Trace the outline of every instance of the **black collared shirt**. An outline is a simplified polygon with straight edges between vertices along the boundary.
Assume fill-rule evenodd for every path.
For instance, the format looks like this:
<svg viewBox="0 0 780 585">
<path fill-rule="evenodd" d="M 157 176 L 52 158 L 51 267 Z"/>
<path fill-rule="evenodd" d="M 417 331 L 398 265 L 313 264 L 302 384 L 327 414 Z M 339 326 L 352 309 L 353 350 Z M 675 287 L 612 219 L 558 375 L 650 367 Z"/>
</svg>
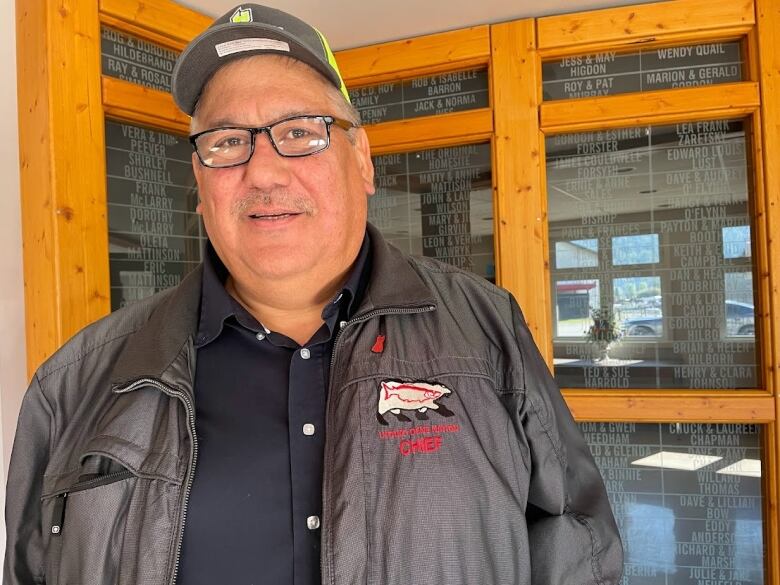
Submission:
<svg viewBox="0 0 780 585">
<path fill-rule="evenodd" d="M 369 239 L 366 235 L 354 266 L 341 292 L 323 309 L 324 324 L 304 347 L 282 334 L 268 330 L 224 290 L 227 271 L 209 243 L 204 264 L 200 324 L 195 342 L 197 350 L 195 397 L 198 458 L 187 513 L 178 581 L 179 585 L 315 585 L 320 583 L 320 528 L 326 397 L 334 339 L 341 323 L 353 315 L 362 296 L 370 270 Z"/>
</svg>

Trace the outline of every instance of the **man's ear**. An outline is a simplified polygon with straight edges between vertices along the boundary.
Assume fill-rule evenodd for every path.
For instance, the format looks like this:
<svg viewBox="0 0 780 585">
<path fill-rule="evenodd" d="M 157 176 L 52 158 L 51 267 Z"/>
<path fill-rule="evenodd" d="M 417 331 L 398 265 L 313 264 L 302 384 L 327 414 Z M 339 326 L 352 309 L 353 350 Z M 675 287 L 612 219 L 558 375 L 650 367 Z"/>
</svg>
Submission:
<svg viewBox="0 0 780 585">
<path fill-rule="evenodd" d="M 370 151 L 370 147 L 367 135 L 364 129 L 361 127 L 354 130 L 355 148 L 359 169 L 364 185 L 365 190 L 368 195 L 372 195 L 375 193 L 374 178 L 374 169 Z"/>
<path fill-rule="evenodd" d="M 201 179 L 203 169 L 199 159 L 197 153 L 193 152 L 191 156 L 192 156 L 192 167 L 196 182 L 200 189 Z M 201 199 L 198 195 L 198 202 L 196 208 L 196 212 L 200 214 L 202 213 L 201 206 Z"/>
</svg>

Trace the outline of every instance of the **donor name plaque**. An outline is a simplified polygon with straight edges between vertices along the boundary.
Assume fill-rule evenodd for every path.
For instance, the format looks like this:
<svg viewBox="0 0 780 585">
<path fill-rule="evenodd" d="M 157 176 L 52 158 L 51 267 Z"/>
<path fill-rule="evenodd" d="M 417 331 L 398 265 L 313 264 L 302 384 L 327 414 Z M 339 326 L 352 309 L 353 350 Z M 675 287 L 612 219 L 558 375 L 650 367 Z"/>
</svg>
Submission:
<svg viewBox="0 0 780 585">
<path fill-rule="evenodd" d="M 651 424 L 586 422 L 579 424 L 603 478 L 624 546 L 624 570 L 621 585 L 763 585 L 763 547 L 760 427 L 754 424 Z"/>
<path fill-rule="evenodd" d="M 369 199 L 369 221 L 379 228 L 390 242 L 408 253 L 427 256 L 492 279 L 495 275 L 493 248 L 493 215 L 490 146 L 486 144 L 461 146 L 384 155 L 374 157 L 376 193 Z"/>
<path fill-rule="evenodd" d="M 191 166 L 191 147 L 185 138 L 137 126 L 106 121 L 106 147 L 109 237 L 109 258 L 112 310 L 180 283 L 181 279 L 200 262 L 205 235 L 199 215 L 195 213 L 197 193 Z"/>
<path fill-rule="evenodd" d="M 177 57 L 177 53 L 164 47 L 107 27 L 101 27 L 101 49 L 102 71 L 104 75 L 120 79 L 162 91 L 170 92 L 171 86 L 171 76 Z"/>
<path fill-rule="evenodd" d="M 713 120 L 662 126 L 629 128 L 551 137 L 546 140 L 549 226 L 553 306 L 555 375 L 562 387 L 619 389 L 638 388 L 719 389 L 757 388 L 760 384 L 756 342 L 759 312 L 755 309 L 746 140 L 741 120 Z"/>
<path fill-rule="evenodd" d="M 430 76 L 401 81 L 386 82 L 381 84 L 356 88 L 349 91 L 351 102 L 360 112 L 362 124 L 368 124 L 462 111 L 472 109 L 488 107 L 488 77 L 486 69 L 472 69 L 463 71 L 438 74 Z"/>
<path fill-rule="evenodd" d="M 632 53 L 607 52 L 569 57 L 543 64 L 543 100 L 554 100 L 615 95 L 624 93 L 701 86 L 741 81 L 743 64 L 739 42 L 724 42 L 644 50 Z"/>
</svg>

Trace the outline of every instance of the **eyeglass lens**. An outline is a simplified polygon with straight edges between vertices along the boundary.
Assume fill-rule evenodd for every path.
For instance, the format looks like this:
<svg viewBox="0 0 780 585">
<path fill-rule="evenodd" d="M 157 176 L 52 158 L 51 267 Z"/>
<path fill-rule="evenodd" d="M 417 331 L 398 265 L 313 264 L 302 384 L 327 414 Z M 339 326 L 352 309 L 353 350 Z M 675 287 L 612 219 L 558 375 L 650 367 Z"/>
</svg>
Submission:
<svg viewBox="0 0 780 585">
<path fill-rule="evenodd" d="M 321 117 L 303 117 L 281 121 L 267 128 L 270 138 L 278 153 L 284 156 L 305 156 L 322 150 L 328 146 L 328 129 L 326 121 Z M 237 165 L 248 161 L 252 153 L 252 129 L 227 129 L 217 129 L 202 134 L 196 140 L 196 147 L 204 164 L 213 167 Z"/>
</svg>

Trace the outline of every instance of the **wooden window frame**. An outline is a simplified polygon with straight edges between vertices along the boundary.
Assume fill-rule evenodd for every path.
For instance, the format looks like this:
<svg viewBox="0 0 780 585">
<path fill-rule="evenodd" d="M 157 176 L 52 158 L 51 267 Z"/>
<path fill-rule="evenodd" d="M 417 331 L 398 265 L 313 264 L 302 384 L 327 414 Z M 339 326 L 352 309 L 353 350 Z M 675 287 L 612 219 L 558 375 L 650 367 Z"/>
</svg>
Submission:
<svg viewBox="0 0 780 585">
<path fill-rule="evenodd" d="M 743 118 L 753 147 L 753 193 L 754 259 L 759 303 L 758 330 L 763 384 L 752 390 L 564 390 L 565 398 L 578 420 L 644 422 L 755 422 L 763 424 L 765 548 L 767 552 L 766 583 L 780 585 L 780 481 L 780 433 L 776 425 L 780 417 L 780 239 L 769 236 L 780 231 L 780 196 L 769 188 L 780 184 L 780 6 L 774 0 L 673 0 L 665 2 L 483 26 L 339 52 L 337 57 L 349 88 L 483 66 L 488 67 L 490 107 L 451 114 L 382 123 L 366 127 L 375 154 L 491 142 L 494 212 L 494 234 L 497 282 L 515 294 L 542 355 L 552 365 L 552 331 L 544 142 L 545 136 L 586 130 L 720 118 Z M 20 145 L 28 374 L 78 330 L 110 311 L 104 123 L 106 118 L 186 135 L 190 120 L 175 107 L 169 94 L 102 75 L 100 51 L 102 24 L 177 51 L 209 25 L 210 19 L 169 0 L 74 0 L 66 6 L 51 0 L 16 0 L 19 84 Z M 747 81 L 724 85 L 542 103 L 541 63 L 546 60 L 607 50 L 617 51 L 739 39 L 745 48 Z"/>
</svg>

